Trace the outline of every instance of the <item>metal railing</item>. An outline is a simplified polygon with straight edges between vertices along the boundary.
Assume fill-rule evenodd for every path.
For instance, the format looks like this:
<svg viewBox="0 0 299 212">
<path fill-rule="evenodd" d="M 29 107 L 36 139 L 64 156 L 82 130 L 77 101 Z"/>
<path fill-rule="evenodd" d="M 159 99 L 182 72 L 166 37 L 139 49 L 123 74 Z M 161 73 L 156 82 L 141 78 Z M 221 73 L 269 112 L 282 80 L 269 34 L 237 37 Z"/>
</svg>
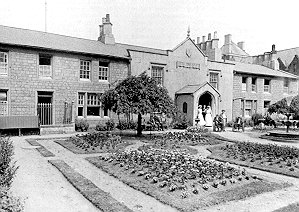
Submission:
<svg viewBox="0 0 299 212">
<path fill-rule="evenodd" d="M 52 111 L 53 113 L 52 103 L 38 103 L 37 108 L 37 113 L 39 117 L 40 123 L 40 125 L 51 125 L 53 124 Z"/>
</svg>

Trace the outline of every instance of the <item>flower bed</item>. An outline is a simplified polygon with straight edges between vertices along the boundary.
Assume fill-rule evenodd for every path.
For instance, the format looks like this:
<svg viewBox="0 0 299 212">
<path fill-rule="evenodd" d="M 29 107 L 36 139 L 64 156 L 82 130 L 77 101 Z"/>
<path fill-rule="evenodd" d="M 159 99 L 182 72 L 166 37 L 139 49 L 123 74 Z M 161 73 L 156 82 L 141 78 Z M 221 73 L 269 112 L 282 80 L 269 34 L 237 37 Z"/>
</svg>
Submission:
<svg viewBox="0 0 299 212">
<path fill-rule="evenodd" d="M 183 211 L 192 211 L 204 207 L 228 201 L 245 198 L 249 196 L 283 187 L 281 184 L 269 182 L 249 173 L 244 169 L 238 169 L 234 168 L 228 164 L 221 163 L 201 158 L 196 158 L 182 152 L 165 150 L 150 149 L 146 151 L 117 152 L 109 156 L 88 158 L 86 159 L 91 163 L 121 180 L 129 185 L 150 195 L 163 202 Z"/>
<path fill-rule="evenodd" d="M 290 176 L 299 177 L 299 149 L 297 148 L 286 146 L 280 146 L 272 144 L 264 144 L 248 142 L 238 142 L 234 144 L 228 144 L 224 146 L 221 146 L 210 148 L 210 151 L 212 151 L 212 155 L 208 156 L 211 158 L 234 163 L 263 170 L 286 175 Z"/>
<path fill-rule="evenodd" d="M 85 135 L 79 135 L 66 139 L 56 140 L 55 142 L 61 145 L 76 154 L 102 153 L 107 152 L 114 152 L 118 150 L 123 149 L 127 146 L 133 144 L 133 142 L 128 140 L 124 140 L 119 136 L 113 135 L 109 132 L 105 133 L 99 132 L 95 132 L 97 133 L 89 133 Z"/>
</svg>

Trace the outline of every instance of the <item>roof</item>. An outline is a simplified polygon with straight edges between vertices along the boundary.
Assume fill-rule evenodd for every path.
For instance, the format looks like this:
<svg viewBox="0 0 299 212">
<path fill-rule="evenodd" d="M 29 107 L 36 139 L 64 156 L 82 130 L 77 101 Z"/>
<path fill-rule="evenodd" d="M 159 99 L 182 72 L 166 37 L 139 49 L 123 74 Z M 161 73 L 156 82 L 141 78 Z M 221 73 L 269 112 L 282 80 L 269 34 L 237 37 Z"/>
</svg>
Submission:
<svg viewBox="0 0 299 212">
<path fill-rule="evenodd" d="M 166 50 L 159 49 L 147 47 L 138 46 L 134 45 L 118 43 L 116 45 L 122 48 L 124 48 L 130 51 L 130 50 L 135 51 L 142 52 L 151 53 L 155 54 L 168 55 L 168 51 Z"/>
<path fill-rule="evenodd" d="M 113 57 L 130 59 L 129 58 L 128 52 L 123 48 L 117 45 L 110 45 L 104 44 L 99 41 L 95 40 L 91 40 L 61 35 L 32 30 L 9 27 L 0 25 L 0 44 L 6 44 L 20 46 L 40 48 L 44 49 L 62 51 L 70 52 L 75 53 L 79 53 L 99 55 L 103 55 Z"/>
<path fill-rule="evenodd" d="M 222 54 L 228 54 L 242 56 L 249 56 L 249 54 L 247 53 L 239 47 L 233 42 L 232 42 L 228 44 L 224 44 L 221 48 Z M 229 48 L 230 46 L 230 50 L 229 52 Z"/>
<path fill-rule="evenodd" d="M 171 50 L 174 51 L 184 44 L 185 42 L 190 41 L 194 44 L 194 45 L 199 51 L 200 52 L 201 52 L 203 56 L 206 56 L 204 52 L 202 51 L 204 50 L 200 50 L 202 49 L 198 47 L 193 40 L 189 37 L 186 38 L 186 39 L 179 44 L 174 48 Z"/>
<path fill-rule="evenodd" d="M 291 63 L 294 58 L 295 55 L 299 55 L 299 47 L 295 47 L 297 48 L 293 48 L 282 50 L 277 51 L 277 58 L 280 58 L 282 62 L 283 62 L 286 67 L 288 67 L 290 63 Z"/>
<path fill-rule="evenodd" d="M 260 75 L 264 75 L 277 77 L 281 77 L 292 78 L 296 79 L 299 77 L 295 75 L 284 71 L 271 69 L 265 66 L 255 64 L 251 64 L 245 63 L 235 62 L 235 71 L 245 73 Z"/>
<path fill-rule="evenodd" d="M 212 86 L 211 85 L 209 82 L 206 82 L 202 84 L 188 85 L 184 86 L 182 89 L 178 90 L 175 94 L 192 94 L 194 93 L 203 87 L 207 85 L 211 87 L 220 95 L 220 93 Z"/>
</svg>

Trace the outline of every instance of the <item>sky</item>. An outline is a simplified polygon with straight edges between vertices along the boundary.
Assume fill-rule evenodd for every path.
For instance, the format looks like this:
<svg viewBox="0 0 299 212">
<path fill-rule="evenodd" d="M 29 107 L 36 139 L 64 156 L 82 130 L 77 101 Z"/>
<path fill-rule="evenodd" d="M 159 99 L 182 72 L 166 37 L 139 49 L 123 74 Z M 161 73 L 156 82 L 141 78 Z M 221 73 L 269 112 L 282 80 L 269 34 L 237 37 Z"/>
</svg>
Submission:
<svg viewBox="0 0 299 212">
<path fill-rule="evenodd" d="M 47 25 L 47 32 L 95 40 L 99 37 L 99 26 L 106 14 L 110 14 L 110 19 L 113 26 L 113 32 L 116 42 L 162 49 L 172 49 L 186 38 L 189 25 L 190 27 L 190 38 L 195 39 L 217 31 L 220 47 L 224 41 L 224 35 L 231 34 L 233 42 L 245 41 L 245 51 L 251 55 L 263 54 L 264 52 L 271 51 L 271 45 L 275 44 L 277 50 L 299 47 L 299 30 L 297 22 L 299 1 L 295 0 L 184 0 L 47 0 L 47 12 L 45 16 L 45 0 L 0 0 L 0 25 L 36 30 L 45 32 L 45 17 Z"/>
</svg>

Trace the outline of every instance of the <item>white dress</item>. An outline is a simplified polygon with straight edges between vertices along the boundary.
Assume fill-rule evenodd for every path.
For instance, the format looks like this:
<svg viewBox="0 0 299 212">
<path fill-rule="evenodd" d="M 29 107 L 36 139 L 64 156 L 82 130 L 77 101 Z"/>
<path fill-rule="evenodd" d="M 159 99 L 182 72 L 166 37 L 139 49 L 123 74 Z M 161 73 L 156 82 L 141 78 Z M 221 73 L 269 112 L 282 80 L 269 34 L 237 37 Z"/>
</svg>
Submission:
<svg viewBox="0 0 299 212">
<path fill-rule="evenodd" d="M 204 126 L 206 123 L 203 116 L 201 107 L 199 110 L 198 108 L 198 112 L 197 117 L 199 120 L 198 124 L 200 125 L 198 126 Z"/>
<path fill-rule="evenodd" d="M 206 112 L 205 118 L 206 126 L 208 127 L 212 127 L 213 125 L 212 115 L 211 112 L 212 112 L 211 109 L 207 109 Z"/>
</svg>

